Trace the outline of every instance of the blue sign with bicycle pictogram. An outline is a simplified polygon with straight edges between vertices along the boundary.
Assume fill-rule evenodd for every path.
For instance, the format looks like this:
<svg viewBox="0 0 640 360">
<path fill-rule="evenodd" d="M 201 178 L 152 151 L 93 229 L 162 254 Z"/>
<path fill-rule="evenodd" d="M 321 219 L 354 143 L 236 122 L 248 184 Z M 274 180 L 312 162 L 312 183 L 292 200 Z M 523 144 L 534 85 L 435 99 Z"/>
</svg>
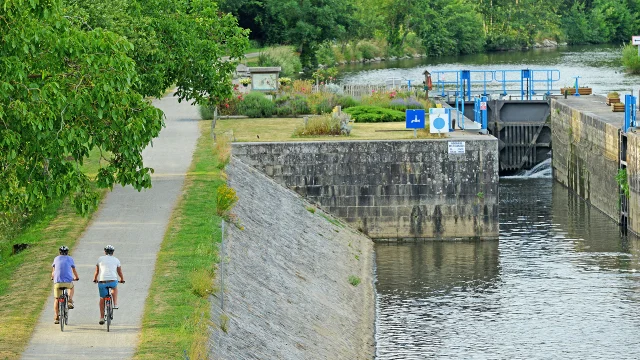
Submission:
<svg viewBox="0 0 640 360">
<path fill-rule="evenodd" d="M 416 110 L 406 110 L 406 128 L 411 129 L 420 129 L 425 128 L 425 110 L 421 109 Z"/>
</svg>

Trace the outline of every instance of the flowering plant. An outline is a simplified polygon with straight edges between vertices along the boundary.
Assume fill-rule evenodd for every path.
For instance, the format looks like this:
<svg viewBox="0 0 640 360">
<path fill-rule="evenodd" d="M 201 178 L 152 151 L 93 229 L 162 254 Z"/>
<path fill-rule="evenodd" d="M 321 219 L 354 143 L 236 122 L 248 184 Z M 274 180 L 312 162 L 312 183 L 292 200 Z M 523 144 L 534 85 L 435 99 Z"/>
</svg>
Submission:
<svg viewBox="0 0 640 360">
<path fill-rule="evenodd" d="M 293 81 L 290 78 L 286 77 L 282 77 L 280 78 L 279 79 L 279 83 L 281 86 L 285 86 L 290 84 Z"/>
<path fill-rule="evenodd" d="M 250 84 L 251 82 L 251 78 L 247 78 L 249 77 L 245 78 L 244 78 L 239 81 L 240 83 L 241 84 L 246 86 Z"/>
</svg>

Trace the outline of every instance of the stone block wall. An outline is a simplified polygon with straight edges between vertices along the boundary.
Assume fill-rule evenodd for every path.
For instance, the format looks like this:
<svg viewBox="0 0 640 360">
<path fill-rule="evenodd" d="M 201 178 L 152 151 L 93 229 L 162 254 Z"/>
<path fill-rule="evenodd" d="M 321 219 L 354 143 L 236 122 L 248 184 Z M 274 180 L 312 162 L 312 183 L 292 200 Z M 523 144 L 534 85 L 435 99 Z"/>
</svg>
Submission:
<svg viewBox="0 0 640 360">
<path fill-rule="evenodd" d="M 631 132 L 627 134 L 627 175 L 629 186 L 629 197 L 628 201 L 629 207 L 628 230 L 636 234 L 640 234 L 640 134 Z"/>
<path fill-rule="evenodd" d="M 579 111 L 552 99 L 551 104 L 551 117 L 553 152 L 552 160 L 553 174 L 555 179 L 575 192 L 594 206 L 616 221 L 619 221 L 619 186 L 615 178 L 618 171 L 619 161 L 619 128 L 600 119 L 596 115 Z"/>
<path fill-rule="evenodd" d="M 233 156 L 263 172 L 280 184 L 291 189 L 375 239 L 498 239 L 498 144 L 495 138 L 488 136 L 472 136 L 465 143 L 465 154 L 448 154 L 448 139 L 405 141 L 354 141 L 263 143 L 234 143 Z"/>
</svg>

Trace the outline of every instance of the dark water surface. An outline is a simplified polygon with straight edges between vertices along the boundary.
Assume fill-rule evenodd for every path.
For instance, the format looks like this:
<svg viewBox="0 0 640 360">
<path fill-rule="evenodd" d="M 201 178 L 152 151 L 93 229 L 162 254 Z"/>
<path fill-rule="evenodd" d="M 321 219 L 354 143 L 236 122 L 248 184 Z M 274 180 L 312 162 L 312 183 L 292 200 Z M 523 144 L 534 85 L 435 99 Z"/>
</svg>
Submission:
<svg viewBox="0 0 640 360">
<path fill-rule="evenodd" d="M 640 241 L 621 237 L 617 224 L 549 178 L 543 179 L 500 179 L 500 238 L 498 242 L 439 242 L 397 245 L 377 244 L 377 359 L 386 359 L 637 359 L 640 355 Z"/>
<path fill-rule="evenodd" d="M 640 88 L 640 75 L 625 74 L 621 62 L 621 47 L 617 45 L 592 45 L 590 46 L 567 46 L 556 48 L 535 49 L 527 51 L 495 52 L 496 53 L 401 60 L 375 63 L 346 65 L 339 68 L 340 72 L 339 79 L 344 83 L 367 84 L 383 84 L 386 79 L 395 78 L 406 80 L 412 80 L 414 85 L 420 83 L 424 80 L 423 70 L 510 70 L 533 69 L 555 69 L 560 70 L 560 80 L 555 84 L 554 89 L 566 86 L 573 86 L 575 81 L 574 76 L 580 76 L 579 85 L 592 87 L 594 92 L 600 94 L 605 94 L 610 91 L 617 91 L 621 92 L 632 91 L 636 94 Z"/>
</svg>

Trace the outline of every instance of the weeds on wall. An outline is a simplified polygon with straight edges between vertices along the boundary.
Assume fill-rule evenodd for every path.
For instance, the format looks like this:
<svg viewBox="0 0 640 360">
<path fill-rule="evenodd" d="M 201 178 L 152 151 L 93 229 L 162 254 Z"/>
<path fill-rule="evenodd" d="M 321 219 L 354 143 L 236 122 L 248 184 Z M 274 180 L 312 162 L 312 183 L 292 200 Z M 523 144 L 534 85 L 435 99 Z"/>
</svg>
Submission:
<svg viewBox="0 0 640 360">
<path fill-rule="evenodd" d="M 238 198 L 235 190 L 223 183 L 217 190 L 216 200 L 217 208 L 217 214 L 226 220 L 229 218 L 230 212 L 233 207 L 237 202 Z"/>
<path fill-rule="evenodd" d="M 627 197 L 628 199 L 630 190 L 629 188 L 627 170 L 625 169 L 619 169 L 615 177 L 616 181 L 621 189 L 622 189 L 626 197 Z"/>
</svg>

